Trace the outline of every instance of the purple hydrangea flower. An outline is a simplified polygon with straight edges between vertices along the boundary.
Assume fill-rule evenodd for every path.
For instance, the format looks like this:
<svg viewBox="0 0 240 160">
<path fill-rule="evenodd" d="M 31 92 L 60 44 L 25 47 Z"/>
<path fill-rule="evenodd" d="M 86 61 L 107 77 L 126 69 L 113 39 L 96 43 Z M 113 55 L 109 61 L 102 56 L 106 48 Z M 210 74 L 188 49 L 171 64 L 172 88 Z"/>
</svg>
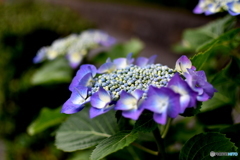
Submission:
<svg viewBox="0 0 240 160">
<path fill-rule="evenodd" d="M 179 114 L 184 112 L 186 108 L 195 107 L 197 101 L 202 101 L 211 98 L 216 90 L 208 83 L 204 71 L 195 71 L 196 69 L 192 64 L 190 60 L 185 56 L 179 58 L 176 63 L 176 70 L 160 64 L 154 64 L 155 56 L 148 58 L 141 57 L 136 60 L 135 65 L 131 53 L 125 58 L 119 58 L 112 61 L 109 59 L 101 66 L 97 69 L 92 65 L 82 65 L 73 80 L 69 88 L 73 92 L 69 100 L 64 104 L 62 112 L 65 113 L 75 113 L 82 109 L 86 103 L 91 102 L 90 117 L 92 118 L 105 113 L 112 109 L 122 111 L 122 116 L 135 120 L 137 120 L 145 109 L 153 112 L 153 119 L 160 124 L 165 124 L 168 117 L 174 118 Z M 85 90 L 83 92 L 77 92 L 81 87 Z"/>
<path fill-rule="evenodd" d="M 110 104 L 112 100 L 110 94 L 102 87 L 100 87 L 98 91 L 94 93 L 91 97 L 91 101 L 90 101 L 92 106 L 91 109 L 90 114 L 90 118 L 93 118 L 97 116 L 106 112 L 111 109 L 111 108 Z"/>
<path fill-rule="evenodd" d="M 175 66 L 175 70 L 182 73 L 187 72 L 187 69 L 194 68 L 196 67 L 192 66 L 192 62 L 184 55 L 180 57 L 177 61 Z"/>
<path fill-rule="evenodd" d="M 66 56 L 67 61 L 68 59 L 69 65 L 73 68 L 77 68 L 81 62 L 84 57 L 86 56 L 89 51 L 97 47 L 103 46 L 108 47 L 116 43 L 116 39 L 110 36 L 104 32 L 99 30 L 87 30 L 78 35 L 76 34 L 72 34 L 64 38 L 58 39 L 53 42 L 51 46 L 42 47 L 38 52 L 36 56 L 33 60 L 34 63 L 38 63 L 43 61 L 46 60 L 53 60 L 60 56 Z"/>
<path fill-rule="evenodd" d="M 69 87 L 69 90 L 72 91 L 75 87 L 80 86 L 85 86 L 87 87 L 90 80 L 96 75 L 97 71 L 96 67 L 92 65 L 86 64 L 87 65 L 82 65 L 79 70 L 78 70 L 76 75 L 73 79 Z"/>
<path fill-rule="evenodd" d="M 138 119 L 144 109 L 145 108 L 141 107 L 141 103 L 143 102 L 142 96 L 144 92 L 144 91 L 137 89 L 131 93 L 127 93 L 126 91 L 122 91 L 120 95 L 120 97 L 116 104 L 115 109 L 116 110 L 122 110 L 122 115 L 127 118 L 130 118 L 136 120 Z"/>
<path fill-rule="evenodd" d="M 154 113 L 153 117 L 156 122 L 160 124 L 165 124 L 167 120 L 167 117 L 175 118 L 180 112 L 180 99 L 179 101 L 180 95 L 169 88 L 164 87 L 158 88 L 151 86 L 150 86 L 148 91 L 146 100 L 141 104 L 143 108 L 147 109 L 153 112 Z"/>
<path fill-rule="evenodd" d="M 188 69 L 188 74 L 186 71 L 184 75 L 186 78 L 186 80 L 191 88 L 198 93 L 197 100 L 200 101 L 206 101 L 211 98 L 213 97 L 215 91 L 216 93 L 217 91 L 211 84 L 207 82 L 207 79 L 204 71 L 195 71 L 191 69 Z"/>
<path fill-rule="evenodd" d="M 88 88 L 83 86 L 78 86 L 74 88 L 72 92 L 71 96 L 63 105 L 61 112 L 63 113 L 70 114 L 78 112 L 82 110 L 83 109 L 85 104 L 89 102 L 90 102 L 90 97 L 88 97 Z"/>
<path fill-rule="evenodd" d="M 236 16 L 240 14 L 240 1 L 234 1 L 227 3 L 227 5 L 229 14 L 233 15 L 231 16 Z"/>
<path fill-rule="evenodd" d="M 175 73 L 175 74 L 169 82 L 167 86 L 167 87 L 172 89 L 175 92 L 180 94 L 180 113 L 184 113 L 185 109 L 190 107 L 194 107 L 196 104 L 196 102 L 197 92 L 196 92 L 189 86 L 187 82 L 182 79 L 178 73 Z"/>
<path fill-rule="evenodd" d="M 199 0 L 199 1 L 198 5 L 194 8 L 193 12 L 196 14 L 200 14 L 205 13 L 205 15 L 209 15 L 224 11 L 228 11 L 231 15 L 235 16 L 240 14 L 240 1 L 238 0 Z"/>
<path fill-rule="evenodd" d="M 138 57 L 136 60 L 135 64 L 138 66 L 142 67 L 150 64 L 154 64 L 155 60 L 157 56 L 155 55 L 151 56 L 150 58 L 142 57 Z"/>
</svg>

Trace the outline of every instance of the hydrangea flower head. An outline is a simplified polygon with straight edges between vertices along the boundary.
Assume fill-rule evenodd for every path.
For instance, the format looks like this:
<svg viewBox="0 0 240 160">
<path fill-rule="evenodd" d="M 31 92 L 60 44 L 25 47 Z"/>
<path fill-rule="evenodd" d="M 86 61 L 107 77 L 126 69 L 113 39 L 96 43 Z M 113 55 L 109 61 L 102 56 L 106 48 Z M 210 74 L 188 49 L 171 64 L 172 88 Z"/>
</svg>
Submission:
<svg viewBox="0 0 240 160">
<path fill-rule="evenodd" d="M 198 5 L 194 8 L 193 12 L 196 14 L 200 14 L 205 13 L 205 15 L 209 15 L 224 11 L 228 11 L 231 15 L 235 16 L 240 14 L 240 1 L 238 0 L 199 0 L 199 1 Z"/>
<path fill-rule="evenodd" d="M 76 34 L 72 34 L 66 37 L 67 38 L 62 38 L 54 41 L 51 46 L 46 47 L 42 47 L 34 58 L 32 62 L 37 63 L 44 61 L 45 60 L 53 60 L 58 57 L 61 56 L 66 56 L 67 60 L 69 61 L 69 65 L 73 68 L 74 68 L 78 67 L 82 60 L 88 52 L 90 50 L 95 48 L 99 46 L 105 46 L 107 47 L 113 45 L 116 41 L 115 39 L 104 32 L 99 30 L 87 30 L 78 35 Z"/>
<path fill-rule="evenodd" d="M 216 90 L 207 82 L 206 77 L 203 71 L 194 71 L 197 69 L 192 64 L 190 60 L 185 56 L 179 58 L 176 63 L 176 69 L 173 69 L 161 64 L 154 64 L 155 56 L 149 58 L 141 57 L 134 61 L 131 53 L 125 58 L 119 58 L 112 61 L 109 59 L 97 69 L 94 65 L 82 65 L 71 83 L 69 88 L 73 93 L 62 108 L 62 113 L 74 113 L 83 108 L 85 104 L 90 102 L 91 106 L 90 111 L 90 117 L 92 118 L 105 113 L 112 109 L 121 111 L 123 117 L 137 120 L 144 110 L 148 110 L 153 112 L 153 119 L 160 124 L 165 124 L 168 117 L 174 118 L 185 111 L 186 108 L 195 107 L 197 101 L 204 101 L 211 98 Z M 80 87 L 84 89 L 83 92 L 79 92 Z M 78 98 L 78 102 L 74 100 Z"/>
</svg>

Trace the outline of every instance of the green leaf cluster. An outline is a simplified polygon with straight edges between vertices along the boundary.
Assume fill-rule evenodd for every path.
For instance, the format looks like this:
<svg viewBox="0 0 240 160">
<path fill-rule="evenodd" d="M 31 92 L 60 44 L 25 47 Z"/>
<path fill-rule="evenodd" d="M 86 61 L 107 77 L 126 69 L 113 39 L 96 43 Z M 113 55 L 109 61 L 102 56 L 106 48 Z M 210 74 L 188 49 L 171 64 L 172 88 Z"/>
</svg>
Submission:
<svg viewBox="0 0 240 160">
<path fill-rule="evenodd" d="M 184 31 L 182 40 L 181 44 L 176 45 L 172 48 L 177 52 L 184 53 L 193 53 L 197 51 L 201 46 L 206 44 L 218 38 L 219 36 L 233 28 L 236 23 L 236 18 L 235 18 L 231 16 L 226 16 L 226 17 L 219 19 L 209 23 L 209 24 L 203 26 L 195 29 L 187 29 Z"/>
</svg>

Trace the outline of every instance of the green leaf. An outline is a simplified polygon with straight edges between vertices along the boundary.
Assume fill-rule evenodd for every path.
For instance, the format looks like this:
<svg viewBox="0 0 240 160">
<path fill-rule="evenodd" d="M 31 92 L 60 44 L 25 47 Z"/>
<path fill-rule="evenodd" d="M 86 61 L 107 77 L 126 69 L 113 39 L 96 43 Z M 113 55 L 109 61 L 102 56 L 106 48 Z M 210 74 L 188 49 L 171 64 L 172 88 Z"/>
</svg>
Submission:
<svg viewBox="0 0 240 160">
<path fill-rule="evenodd" d="M 197 50 L 199 52 L 205 51 L 213 46 L 222 46 L 220 47 L 228 48 L 230 50 L 237 47 L 240 42 L 240 37 L 239 32 L 240 34 L 240 28 L 235 28 L 237 29 L 233 29 L 221 35 L 217 38 L 207 42 L 207 43 L 204 44 L 198 47 Z"/>
<path fill-rule="evenodd" d="M 222 34 L 233 28 L 236 22 L 236 18 L 235 18 L 231 16 L 227 16 L 223 18 L 216 20 L 208 24 L 198 28 L 194 29 L 188 29 L 184 31 L 183 36 L 182 44 L 176 45 L 174 48 L 175 51 L 180 52 L 192 52 L 196 51 L 199 46 L 201 46 L 212 41 L 213 40 L 217 38 Z"/>
<path fill-rule="evenodd" d="M 137 121 L 136 122 L 134 126 L 134 130 L 136 131 L 143 132 L 150 132 L 157 128 L 157 124 L 156 123 L 153 119 L 153 114 L 148 112 L 142 114 L 141 115 Z"/>
<path fill-rule="evenodd" d="M 215 93 L 213 98 L 203 103 L 202 107 L 201 112 L 204 112 L 216 109 L 217 108 L 222 107 L 227 105 L 230 106 L 235 106 L 236 101 L 237 89 L 237 85 L 239 85 L 240 83 L 240 63 L 238 58 L 232 57 L 232 58 L 228 64 L 222 70 L 216 74 L 215 75 L 211 81 L 211 84 L 216 88 L 218 92 Z"/>
<path fill-rule="evenodd" d="M 118 133 L 106 139 L 105 139 L 99 143 L 93 151 L 91 156 L 91 160 L 99 160 L 110 154 L 119 150 L 122 149 L 130 144 L 137 139 L 138 135 L 138 133 L 136 132 L 124 131 L 122 131 Z"/>
<path fill-rule="evenodd" d="M 40 114 L 37 118 L 37 119 L 33 121 L 27 129 L 28 134 L 32 135 L 36 135 L 35 134 L 43 131 L 49 128 L 57 125 L 64 121 L 68 115 L 60 113 L 61 107 L 60 107 L 56 109 L 43 108 L 40 113 Z"/>
<path fill-rule="evenodd" d="M 199 70 L 204 69 L 204 70 L 208 70 L 212 68 L 215 69 L 219 66 L 213 66 L 211 59 L 212 60 L 217 58 L 215 56 L 221 57 L 224 57 L 224 59 L 229 59 L 231 55 L 235 54 L 235 50 L 236 50 L 240 43 L 240 29 L 234 29 L 222 35 L 221 36 L 210 43 L 206 45 L 201 47 L 199 50 L 200 52 L 192 57 L 191 60 L 194 66 Z"/>
<path fill-rule="evenodd" d="M 54 60 L 46 62 L 42 67 L 38 69 L 32 77 L 31 81 L 33 85 L 50 84 L 55 83 L 70 82 L 72 78 L 72 74 L 73 70 L 69 65 L 66 59 L 64 58 L 59 58 Z"/>
<path fill-rule="evenodd" d="M 208 133 L 203 133 L 196 135 L 187 141 L 180 152 L 179 159 L 182 160 L 187 160 L 200 159 L 198 160 L 207 159 L 211 159 L 210 154 L 211 151 L 218 152 L 235 152 L 237 149 L 237 147 L 231 142 L 229 138 L 225 138 L 227 137 L 223 134 L 219 133 L 210 132 Z M 227 157 L 218 157 L 219 159 L 223 159 Z"/>
<path fill-rule="evenodd" d="M 141 51 L 143 50 L 144 46 L 143 42 L 138 39 L 134 38 L 126 42 L 117 44 L 113 46 L 110 50 L 99 54 L 92 59 L 93 62 L 95 63 L 99 63 L 101 64 L 106 62 L 107 58 L 111 58 L 112 60 L 121 57 L 126 57 L 129 53 L 133 53 L 133 56 L 137 56 L 140 52 Z"/>
<path fill-rule="evenodd" d="M 240 153 L 240 147 L 239 149 L 240 143 L 240 138 L 239 140 L 240 130 L 240 123 L 232 125 L 229 127 L 227 127 L 220 130 L 221 133 L 226 134 L 226 137 L 231 138 L 231 141 L 235 143 L 236 146 L 238 146 L 238 151 L 236 152 Z"/>
<path fill-rule="evenodd" d="M 90 159 L 90 155 L 91 155 L 93 149 L 91 148 L 92 149 L 81 150 L 73 153 L 73 155 L 69 156 L 71 157 L 66 160 L 89 160 Z"/>
<path fill-rule="evenodd" d="M 105 139 L 115 134 L 118 129 L 114 113 L 114 111 L 109 111 L 109 112 L 92 119 L 89 118 L 88 109 L 85 109 L 81 111 L 70 116 L 60 127 L 57 131 L 56 136 L 56 141 L 55 143 L 57 147 L 58 148 L 62 150 L 70 152 L 71 151 L 81 150 L 86 149 L 92 147 L 96 145 L 104 139 Z"/>
</svg>

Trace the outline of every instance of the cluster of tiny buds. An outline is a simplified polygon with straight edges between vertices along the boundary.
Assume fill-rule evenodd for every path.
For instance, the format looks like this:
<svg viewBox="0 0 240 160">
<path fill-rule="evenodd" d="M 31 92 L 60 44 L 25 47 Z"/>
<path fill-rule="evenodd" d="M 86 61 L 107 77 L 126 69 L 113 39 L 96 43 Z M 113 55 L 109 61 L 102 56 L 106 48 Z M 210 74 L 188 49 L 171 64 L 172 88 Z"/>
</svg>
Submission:
<svg viewBox="0 0 240 160">
<path fill-rule="evenodd" d="M 144 91 L 147 91 L 149 86 L 151 85 L 159 88 L 167 85 L 168 82 L 173 76 L 176 71 L 166 66 L 164 66 L 160 64 L 152 64 L 141 67 L 132 64 L 127 67 L 123 69 L 118 69 L 112 72 L 113 73 L 108 73 L 102 74 L 97 77 L 94 78 L 92 82 L 92 88 L 90 92 L 89 91 L 89 96 L 98 91 L 100 86 L 101 87 L 102 87 L 109 92 L 114 99 L 118 99 L 121 92 L 123 90 L 129 93 L 130 93 L 137 89 L 140 89 Z M 145 95 L 144 93 L 142 98 L 146 98 L 146 93 Z"/>
</svg>

